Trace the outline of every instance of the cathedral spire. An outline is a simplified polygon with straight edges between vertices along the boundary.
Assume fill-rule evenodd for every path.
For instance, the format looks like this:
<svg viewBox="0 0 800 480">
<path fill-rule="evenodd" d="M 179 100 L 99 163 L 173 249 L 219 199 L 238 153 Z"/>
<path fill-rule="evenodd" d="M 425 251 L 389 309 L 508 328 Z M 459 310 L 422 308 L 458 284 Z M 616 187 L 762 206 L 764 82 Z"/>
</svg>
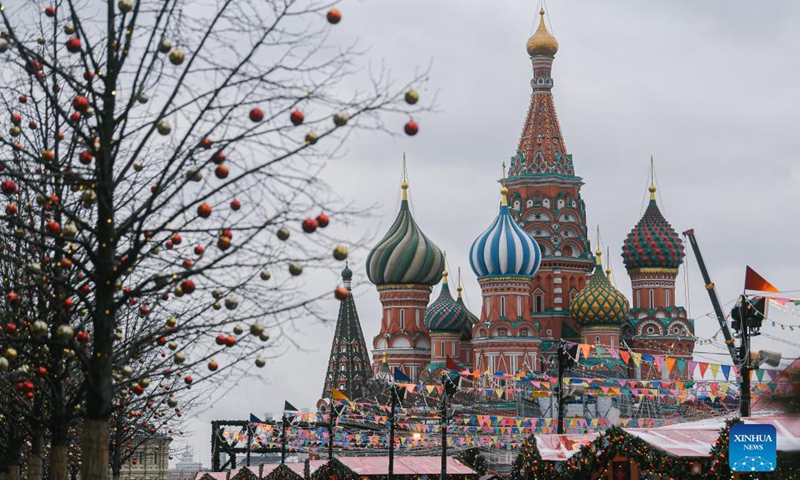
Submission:
<svg viewBox="0 0 800 480">
<path fill-rule="evenodd" d="M 323 391 L 321 398 L 331 398 L 332 388 L 338 389 L 349 398 L 354 399 L 362 396 L 365 383 L 371 376 L 371 365 L 367 349 L 352 292 L 340 305 Z M 350 284 L 353 274 L 347 263 L 342 273 L 343 282 L 350 291 Z"/>
</svg>

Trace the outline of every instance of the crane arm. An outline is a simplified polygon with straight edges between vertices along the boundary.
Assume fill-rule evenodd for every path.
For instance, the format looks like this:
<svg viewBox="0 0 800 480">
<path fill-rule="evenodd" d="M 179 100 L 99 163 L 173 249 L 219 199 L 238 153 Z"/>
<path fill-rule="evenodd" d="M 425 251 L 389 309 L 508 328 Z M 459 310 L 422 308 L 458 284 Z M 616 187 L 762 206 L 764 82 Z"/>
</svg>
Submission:
<svg viewBox="0 0 800 480">
<path fill-rule="evenodd" d="M 688 239 L 693 251 L 699 267 L 716 316 L 722 332 L 724 336 L 726 345 L 729 350 L 734 365 L 738 365 L 740 362 L 735 348 L 734 341 L 729 328 L 713 283 L 710 278 L 697 242 L 694 233 L 694 229 L 690 229 L 682 233 Z"/>
</svg>

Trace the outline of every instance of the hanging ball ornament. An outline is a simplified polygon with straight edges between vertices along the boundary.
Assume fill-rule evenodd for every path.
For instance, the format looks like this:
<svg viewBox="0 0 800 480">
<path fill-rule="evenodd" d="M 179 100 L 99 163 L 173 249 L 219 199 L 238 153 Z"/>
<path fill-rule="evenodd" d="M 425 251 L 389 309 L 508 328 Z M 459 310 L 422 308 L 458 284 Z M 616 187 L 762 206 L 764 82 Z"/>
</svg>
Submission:
<svg viewBox="0 0 800 480">
<path fill-rule="evenodd" d="M 0 373 L 6 372 L 8 371 L 10 366 L 9 361 L 6 357 L 0 357 Z"/>
<path fill-rule="evenodd" d="M 318 135 L 314 132 L 310 132 L 305 135 L 305 143 L 308 145 L 312 145 L 316 144 L 318 139 Z"/>
<path fill-rule="evenodd" d="M 229 297 L 224 300 L 225 307 L 229 310 L 233 310 L 237 308 L 239 304 L 238 300 L 234 297 Z"/>
<path fill-rule="evenodd" d="M 213 372 L 217 370 L 219 366 L 217 362 L 213 360 L 212 360 L 208 362 L 208 369 Z"/>
<path fill-rule="evenodd" d="M 405 96 L 405 100 L 408 104 L 412 105 L 416 104 L 419 100 L 420 97 L 418 92 L 415 90 L 411 89 L 406 92 Z"/>
<path fill-rule="evenodd" d="M 240 201 L 236 199 L 233 199 L 230 203 L 230 208 L 235 211 L 238 211 L 241 207 L 242 206 Z"/>
<path fill-rule="evenodd" d="M 289 264 L 289 273 L 293 276 L 297 276 L 301 275 L 303 271 L 303 267 L 300 263 L 296 262 L 294 262 Z"/>
<path fill-rule="evenodd" d="M 167 404 L 170 408 L 174 408 L 177 407 L 178 403 L 178 401 L 173 397 L 169 397 L 167 400 Z"/>
<path fill-rule="evenodd" d="M 85 96 L 79 95 L 73 99 L 72 105 L 75 110 L 79 112 L 83 112 L 87 111 L 90 105 L 88 100 Z"/>
<path fill-rule="evenodd" d="M 271 278 L 271 273 L 267 270 L 266 269 L 261 271 L 259 277 L 260 275 L 261 280 L 267 281 L 268 280 Z"/>
<path fill-rule="evenodd" d="M 159 44 L 158 51 L 161 53 L 169 53 L 172 48 L 172 45 L 170 41 L 164 38 L 162 38 Z"/>
<path fill-rule="evenodd" d="M 348 250 L 345 246 L 341 245 L 337 245 L 334 249 L 333 251 L 333 255 L 336 260 L 342 261 L 348 258 Z"/>
<path fill-rule="evenodd" d="M 9 47 L 9 41 L 3 38 L 0 38 L 0 53 L 6 53 Z"/>
<path fill-rule="evenodd" d="M 329 216 L 323 213 L 320 213 L 316 218 L 317 223 L 320 228 L 324 228 L 328 226 L 330 222 L 330 220 Z"/>
<path fill-rule="evenodd" d="M 185 57 L 183 51 L 179 49 L 173 49 L 169 55 L 169 59 L 172 64 L 177 66 L 183 63 Z"/>
<path fill-rule="evenodd" d="M 337 127 L 341 127 L 347 124 L 349 118 L 347 114 L 343 112 L 338 112 L 334 114 L 333 119 L 334 123 Z"/>
<path fill-rule="evenodd" d="M 264 332 L 264 328 L 261 324 L 257 323 L 255 323 L 250 326 L 250 332 L 252 335 L 259 336 Z"/>
<path fill-rule="evenodd" d="M 53 18 L 55 15 L 56 14 L 56 10 L 54 6 L 49 6 L 44 9 L 44 12 L 47 17 Z"/>
<path fill-rule="evenodd" d="M 259 368 L 263 368 L 266 364 L 266 360 L 262 357 L 258 357 L 255 361 L 255 365 Z"/>
<path fill-rule="evenodd" d="M 312 218 L 306 218 L 302 223 L 302 229 L 307 233 L 312 233 L 316 231 L 319 225 L 317 221 L 318 220 L 316 220 Z"/>
<path fill-rule="evenodd" d="M 290 120 L 293 125 L 297 126 L 301 125 L 304 121 L 304 114 L 299 110 L 294 110 L 290 115 Z"/>
<path fill-rule="evenodd" d="M 178 352 L 173 355 L 173 359 L 176 364 L 181 364 L 185 362 L 186 358 L 185 354 L 182 352 Z"/>
<path fill-rule="evenodd" d="M 18 354 L 16 350 L 14 348 L 10 347 L 5 350 L 5 351 L 3 355 L 4 358 L 8 359 L 8 361 L 13 361 L 17 358 Z"/>
<path fill-rule="evenodd" d="M 326 16 L 327 20 L 330 24 L 338 24 L 341 20 L 342 16 L 340 11 L 337 9 L 332 9 L 327 12 Z"/>
<path fill-rule="evenodd" d="M 122 13 L 128 13 L 132 11 L 133 7 L 133 1 L 131 0 L 119 0 L 118 5 L 118 7 Z"/>
<path fill-rule="evenodd" d="M 264 111 L 259 108 L 255 108 L 250 111 L 249 116 L 250 120 L 257 123 L 262 121 L 264 117 Z"/>
<path fill-rule="evenodd" d="M 405 133 L 410 136 L 413 136 L 417 134 L 419 130 L 419 127 L 417 123 L 413 121 L 409 121 L 405 124 L 404 129 Z"/>
<path fill-rule="evenodd" d="M 67 50 L 71 53 L 79 53 L 81 50 L 81 43 L 79 38 L 75 37 L 72 37 L 67 40 L 66 45 Z"/>
<path fill-rule="evenodd" d="M 290 232 L 287 228 L 282 228 L 278 230 L 276 234 L 280 241 L 286 241 L 290 236 Z"/>
<path fill-rule="evenodd" d="M 212 207 L 208 204 L 206 203 L 202 203 L 202 204 L 198 206 L 197 211 L 198 215 L 203 218 L 207 218 L 211 215 L 212 211 Z"/>
<path fill-rule="evenodd" d="M 218 165 L 215 169 L 215 176 L 220 179 L 224 179 L 228 177 L 229 173 L 229 169 L 227 165 L 221 164 L 222 165 Z"/>
<path fill-rule="evenodd" d="M 146 104 L 149 100 L 149 96 L 143 91 L 137 95 L 137 101 L 141 104 Z"/>
<path fill-rule="evenodd" d="M 346 300 L 350 293 L 348 289 L 342 286 L 336 288 L 334 292 L 335 298 L 341 301 L 342 301 Z"/>
<path fill-rule="evenodd" d="M 170 134 L 172 129 L 170 125 L 166 120 L 162 120 L 157 123 L 157 130 L 159 134 L 164 135 L 168 135 Z"/>
<path fill-rule="evenodd" d="M 68 23 L 64 25 L 64 30 L 66 34 L 71 35 L 75 33 L 76 29 L 75 25 L 72 23 Z"/>
</svg>

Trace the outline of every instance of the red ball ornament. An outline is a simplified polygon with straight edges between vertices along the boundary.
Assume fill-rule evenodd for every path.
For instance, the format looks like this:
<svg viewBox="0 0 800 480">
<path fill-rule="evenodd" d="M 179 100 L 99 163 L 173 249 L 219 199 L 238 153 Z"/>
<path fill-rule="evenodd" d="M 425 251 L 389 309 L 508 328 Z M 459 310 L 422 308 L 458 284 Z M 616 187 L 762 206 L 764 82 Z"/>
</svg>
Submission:
<svg viewBox="0 0 800 480">
<path fill-rule="evenodd" d="M 410 121 L 405 124 L 404 129 L 405 133 L 410 136 L 413 136 L 417 134 L 419 130 L 419 127 L 417 123 L 413 121 Z"/>
<path fill-rule="evenodd" d="M 227 336 L 225 341 L 225 345 L 229 347 L 232 347 L 236 345 L 237 341 L 237 340 L 235 337 L 231 336 Z"/>
<path fill-rule="evenodd" d="M 173 244 L 175 245 L 179 245 L 182 241 L 182 238 L 178 233 L 171 235 L 170 239 Z"/>
<path fill-rule="evenodd" d="M 18 192 L 18 188 L 16 183 L 12 180 L 8 179 L 0 183 L 0 190 L 4 194 L 9 196 Z"/>
<path fill-rule="evenodd" d="M 18 113 L 13 113 L 11 117 L 11 122 L 16 125 L 20 125 L 22 119 L 20 114 Z"/>
<path fill-rule="evenodd" d="M 301 111 L 297 110 L 296 110 L 291 113 L 290 118 L 291 122 L 293 125 L 298 126 L 302 124 L 304 120 L 304 115 Z"/>
<path fill-rule="evenodd" d="M 86 81 L 90 81 L 94 78 L 95 74 L 93 71 L 85 71 L 83 75 L 83 77 Z"/>
<path fill-rule="evenodd" d="M 226 335 L 222 334 L 221 334 L 217 336 L 215 340 L 215 343 L 220 346 L 225 344 L 227 337 Z"/>
<path fill-rule="evenodd" d="M 71 298 L 67 298 L 62 301 L 62 305 L 63 307 L 68 309 L 73 307 L 74 306 L 74 302 Z"/>
<path fill-rule="evenodd" d="M 72 53 L 77 53 L 81 51 L 81 43 L 78 37 L 71 37 L 73 38 L 68 39 L 66 43 L 66 47 L 69 52 Z"/>
<path fill-rule="evenodd" d="M 198 206 L 197 212 L 200 217 L 204 218 L 208 218 L 212 213 L 212 208 L 209 204 L 205 203 L 202 203 L 202 204 Z"/>
<path fill-rule="evenodd" d="M 188 385 L 189 385 L 193 383 L 193 379 L 192 376 L 187 376 L 184 378 L 184 382 Z"/>
<path fill-rule="evenodd" d="M 51 18 L 55 16 L 56 12 L 56 10 L 54 6 L 49 6 L 45 8 L 44 12 L 46 16 L 51 17 Z"/>
<path fill-rule="evenodd" d="M 241 207 L 242 206 L 240 201 L 236 199 L 233 199 L 230 204 L 231 209 L 235 211 L 238 211 Z"/>
<path fill-rule="evenodd" d="M 302 229 L 307 233 L 312 233 L 319 227 L 318 221 L 312 218 L 306 218 L 302 223 Z"/>
<path fill-rule="evenodd" d="M 87 151 L 83 151 L 79 156 L 79 160 L 81 164 L 85 165 L 89 165 L 94 157 Z"/>
<path fill-rule="evenodd" d="M 337 9 L 332 9 L 327 12 L 326 16 L 327 20 L 330 24 L 338 24 L 341 20 L 342 16 L 340 11 Z"/>
<path fill-rule="evenodd" d="M 73 108 L 77 111 L 82 113 L 87 111 L 89 107 L 89 101 L 85 96 L 79 95 L 75 97 L 72 103 Z"/>
<path fill-rule="evenodd" d="M 25 95 L 20 95 L 19 98 L 19 102 L 24 104 L 27 103 L 27 96 Z"/>
<path fill-rule="evenodd" d="M 79 331 L 75 336 L 76 340 L 82 343 L 84 343 L 88 342 L 89 338 L 89 334 L 87 332 L 83 331 Z"/>
<path fill-rule="evenodd" d="M 204 254 L 204 247 L 201 245 L 197 245 L 194 249 L 194 253 L 199 256 Z"/>
<path fill-rule="evenodd" d="M 9 215 L 16 215 L 18 212 L 18 208 L 15 204 L 11 203 L 6 208 L 6 214 Z"/>
<path fill-rule="evenodd" d="M 212 157 L 212 161 L 218 165 L 224 163 L 226 156 L 225 152 L 221 151 L 217 151 Z"/>
<path fill-rule="evenodd" d="M 341 287 L 336 288 L 334 292 L 335 298 L 341 301 L 342 301 L 346 300 L 349 295 L 350 292 L 344 287 L 340 286 Z"/>
<path fill-rule="evenodd" d="M 212 360 L 208 362 L 208 369 L 211 371 L 216 371 L 218 368 L 218 364 L 216 361 Z"/>
<path fill-rule="evenodd" d="M 57 235 L 61 230 L 61 227 L 59 223 L 55 221 L 48 221 L 45 226 L 46 232 L 53 235 Z"/>
<path fill-rule="evenodd" d="M 323 213 L 320 213 L 316 218 L 317 223 L 320 228 L 324 228 L 328 226 L 330 221 L 329 216 Z"/>
<path fill-rule="evenodd" d="M 43 376 L 47 376 L 47 372 L 48 373 L 46 368 L 42 366 L 41 366 L 36 369 L 38 375 Z"/>
<path fill-rule="evenodd" d="M 32 129 L 37 129 L 38 127 L 38 123 L 35 121 L 31 121 L 29 124 L 29 128 Z"/>
<path fill-rule="evenodd" d="M 255 108 L 250 111 L 249 116 L 250 120 L 257 123 L 262 121 L 264 117 L 264 113 L 261 109 L 257 108 Z"/>
<path fill-rule="evenodd" d="M 232 231 L 229 229 L 224 229 L 221 231 L 221 235 L 226 236 L 232 239 L 233 235 Z"/>
<path fill-rule="evenodd" d="M 215 169 L 215 176 L 220 179 L 224 179 L 227 178 L 229 174 L 229 170 L 227 166 L 220 164 L 222 165 L 218 165 Z"/>
<path fill-rule="evenodd" d="M 71 123 L 76 123 L 80 120 L 81 116 L 80 113 L 75 112 L 71 114 L 69 118 Z"/>
<path fill-rule="evenodd" d="M 205 149 L 210 149 L 212 145 L 212 141 L 208 138 L 204 138 L 201 142 L 201 146 Z"/>
<path fill-rule="evenodd" d="M 196 288 L 195 283 L 190 279 L 186 279 L 181 282 L 181 288 L 184 294 L 190 294 L 194 292 Z"/>
</svg>

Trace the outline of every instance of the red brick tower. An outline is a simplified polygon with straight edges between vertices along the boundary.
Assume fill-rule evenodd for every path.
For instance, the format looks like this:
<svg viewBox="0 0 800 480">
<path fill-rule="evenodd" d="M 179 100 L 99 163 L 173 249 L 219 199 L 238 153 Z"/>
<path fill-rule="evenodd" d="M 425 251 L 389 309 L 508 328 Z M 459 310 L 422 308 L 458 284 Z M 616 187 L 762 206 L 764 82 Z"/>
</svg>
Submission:
<svg viewBox="0 0 800 480">
<path fill-rule="evenodd" d="M 443 253 L 433 242 L 424 235 L 412 217 L 408 203 L 408 183 L 403 181 L 401 207 L 396 220 L 384 237 L 370 252 L 367 258 L 367 271 L 369 279 L 376 285 L 383 308 L 380 333 L 373 340 L 373 372 L 378 373 L 385 352 L 390 372 L 397 366 L 416 382 L 421 371 L 431 360 L 430 335 L 423 321 L 433 285 L 440 281 L 444 267 Z"/>
<path fill-rule="evenodd" d="M 543 339 L 579 339 L 579 328 L 568 312 L 571 298 L 586 285 L 587 279 L 595 265 L 587 235 L 585 206 L 580 194 L 582 179 L 575 175 L 572 158 L 568 153 L 555 110 L 552 93 L 553 82 L 551 70 L 554 57 L 558 50 L 558 42 L 547 30 L 544 21 L 544 10 L 540 10 L 540 26 L 526 44 L 533 66 L 532 97 L 516 154 L 512 159 L 506 184 L 509 190 L 509 207 L 521 226 L 535 238 L 542 251 L 542 264 L 534 276 L 529 294 L 533 318 Z"/>
<path fill-rule="evenodd" d="M 675 305 L 675 281 L 684 257 L 684 251 L 681 239 L 659 210 L 655 196 L 656 186 L 650 185 L 650 201 L 644 215 L 623 242 L 622 257 L 632 283 L 633 305 L 628 321 L 623 325 L 622 338 L 637 353 L 656 356 L 668 356 L 676 360 L 668 371 L 667 363 L 642 363 L 637 374 L 649 379 L 688 378 L 689 372 L 687 366 L 692 357 L 694 345 L 694 321 L 687 318 L 685 307 Z"/>
</svg>

